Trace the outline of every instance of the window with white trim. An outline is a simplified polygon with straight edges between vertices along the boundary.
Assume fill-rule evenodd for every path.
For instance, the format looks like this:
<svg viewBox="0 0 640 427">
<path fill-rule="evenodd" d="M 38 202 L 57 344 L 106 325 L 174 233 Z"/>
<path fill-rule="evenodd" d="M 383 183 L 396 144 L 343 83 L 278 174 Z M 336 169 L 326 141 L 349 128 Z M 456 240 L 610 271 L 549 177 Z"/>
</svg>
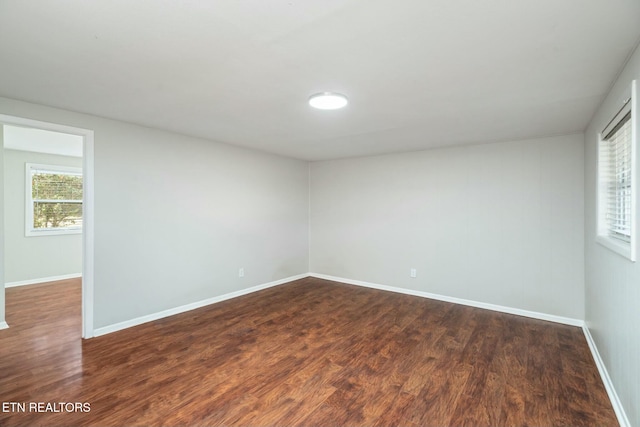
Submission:
<svg viewBox="0 0 640 427">
<path fill-rule="evenodd" d="M 598 194 L 599 213 L 598 218 L 598 242 L 635 262 L 636 218 L 636 125 L 634 104 L 635 100 L 635 82 L 634 80 L 629 96 L 623 101 L 620 109 L 616 112 L 600 134 L 598 149 L 598 177 L 599 181 Z"/>
<path fill-rule="evenodd" d="M 83 184 L 82 169 L 78 168 L 52 165 L 46 165 L 26 163 L 26 222 L 25 232 L 26 236 L 37 236 L 57 234 L 76 234 L 82 232 L 82 214 Z"/>
</svg>

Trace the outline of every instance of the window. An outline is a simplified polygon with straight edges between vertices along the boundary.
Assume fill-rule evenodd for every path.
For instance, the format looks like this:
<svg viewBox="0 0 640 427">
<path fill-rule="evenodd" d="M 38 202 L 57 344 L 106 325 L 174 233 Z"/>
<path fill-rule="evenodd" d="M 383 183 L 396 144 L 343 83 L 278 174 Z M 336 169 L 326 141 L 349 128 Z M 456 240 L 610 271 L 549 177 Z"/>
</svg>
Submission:
<svg viewBox="0 0 640 427">
<path fill-rule="evenodd" d="M 630 259 L 635 262 L 636 218 L 636 178 L 635 163 L 636 151 L 635 98 L 635 80 L 631 88 L 630 95 L 621 103 L 622 105 L 600 134 L 598 152 L 598 176 L 599 180 L 598 199 L 599 208 L 597 241 L 618 253 Z"/>
<path fill-rule="evenodd" d="M 82 170 L 78 168 L 49 165 L 43 165 L 26 163 L 26 236 L 37 236 L 57 234 L 73 234 L 82 232 L 82 215 L 83 183 Z"/>
</svg>

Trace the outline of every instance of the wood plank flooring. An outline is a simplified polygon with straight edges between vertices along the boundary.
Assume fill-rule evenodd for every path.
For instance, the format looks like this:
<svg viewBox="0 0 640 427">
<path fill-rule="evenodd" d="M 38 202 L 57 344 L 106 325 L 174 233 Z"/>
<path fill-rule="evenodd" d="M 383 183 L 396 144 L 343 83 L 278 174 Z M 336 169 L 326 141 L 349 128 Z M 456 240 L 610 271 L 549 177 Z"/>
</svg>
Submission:
<svg viewBox="0 0 640 427">
<path fill-rule="evenodd" d="M 60 425 L 134 426 L 484 426 L 614 426 L 618 424 L 581 330 L 577 328 L 431 300 L 308 278 L 83 342 L 80 338 L 80 281 L 76 280 L 6 289 L 8 329 L 0 331 L 0 403 L 26 402 L 26 412 L 0 412 L 0 426 Z M 89 402 L 91 412 L 29 412 L 28 402 Z"/>
</svg>

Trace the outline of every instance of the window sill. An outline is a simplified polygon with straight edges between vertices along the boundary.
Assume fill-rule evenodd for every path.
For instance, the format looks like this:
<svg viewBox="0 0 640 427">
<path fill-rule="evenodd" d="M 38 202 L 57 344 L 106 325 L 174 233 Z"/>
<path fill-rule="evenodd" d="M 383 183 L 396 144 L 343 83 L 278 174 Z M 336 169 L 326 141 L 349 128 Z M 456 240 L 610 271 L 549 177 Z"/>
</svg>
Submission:
<svg viewBox="0 0 640 427">
<path fill-rule="evenodd" d="M 607 236 L 597 235 L 596 238 L 596 242 L 629 260 L 635 263 L 635 252 L 632 248 L 631 244 L 616 240 Z"/>
<path fill-rule="evenodd" d="M 53 236 L 51 235 L 67 235 L 82 234 L 82 228 L 76 228 L 74 229 L 61 229 L 39 230 L 27 230 L 25 234 L 26 237 Z"/>
</svg>

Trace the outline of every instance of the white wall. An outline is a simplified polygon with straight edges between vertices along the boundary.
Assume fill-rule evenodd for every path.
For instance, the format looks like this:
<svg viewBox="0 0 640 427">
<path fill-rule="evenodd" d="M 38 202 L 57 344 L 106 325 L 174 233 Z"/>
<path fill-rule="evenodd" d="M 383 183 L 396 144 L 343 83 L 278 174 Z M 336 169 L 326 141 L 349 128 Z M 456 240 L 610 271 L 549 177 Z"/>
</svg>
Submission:
<svg viewBox="0 0 640 427">
<path fill-rule="evenodd" d="M 82 270 L 82 234 L 38 236 L 30 237 L 25 237 L 25 163 L 32 163 L 67 166 L 82 167 L 82 159 L 77 157 L 62 156 L 25 151 L 11 150 L 5 150 L 4 155 L 5 175 L 4 173 L 5 203 L 5 283 L 21 282 L 57 276 L 81 274 Z"/>
<path fill-rule="evenodd" d="M 584 319 L 583 261 L 583 135 L 571 135 L 545 139 L 450 148 L 363 158 L 316 162 L 311 164 L 311 228 L 310 271 L 317 273 L 375 283 L 577 319 Z M 410 268 L 417 268 L 417 278 L 409 278 Z"/>
<path fill-rule="evenodd" d="M 596 191 L 597 133 L 601 131 L 619 107 L 614 104 L 634 79 L 640 80 L 640 50 L 638 48 L 621 74 L 605 101 L 598 110 L 585 133 L 585 209 L 586 317 L 586 321 L 631 425 L 640 427 L 640 262 L 632 262 L 595 242 L 596 228 Z M 637 244 L 640 248 L 640 234 L 636 233 Z M 640 199 L 640 188 L 636 188 L 636 194 Z M 640 165 L 640 155 L 637 162 Z"/>
<path fill-rule="evenodd" d="M 304 162 L 134 125 L 22 102 L 0 98 L 0 113 L 95 130 L 95 308 L 94 327 L 98 328 L 295 275 L 308 272 L 308 164 Z M 238 278 L 238 267 L 245 267 L 245 278 Z"/>
</svg>

